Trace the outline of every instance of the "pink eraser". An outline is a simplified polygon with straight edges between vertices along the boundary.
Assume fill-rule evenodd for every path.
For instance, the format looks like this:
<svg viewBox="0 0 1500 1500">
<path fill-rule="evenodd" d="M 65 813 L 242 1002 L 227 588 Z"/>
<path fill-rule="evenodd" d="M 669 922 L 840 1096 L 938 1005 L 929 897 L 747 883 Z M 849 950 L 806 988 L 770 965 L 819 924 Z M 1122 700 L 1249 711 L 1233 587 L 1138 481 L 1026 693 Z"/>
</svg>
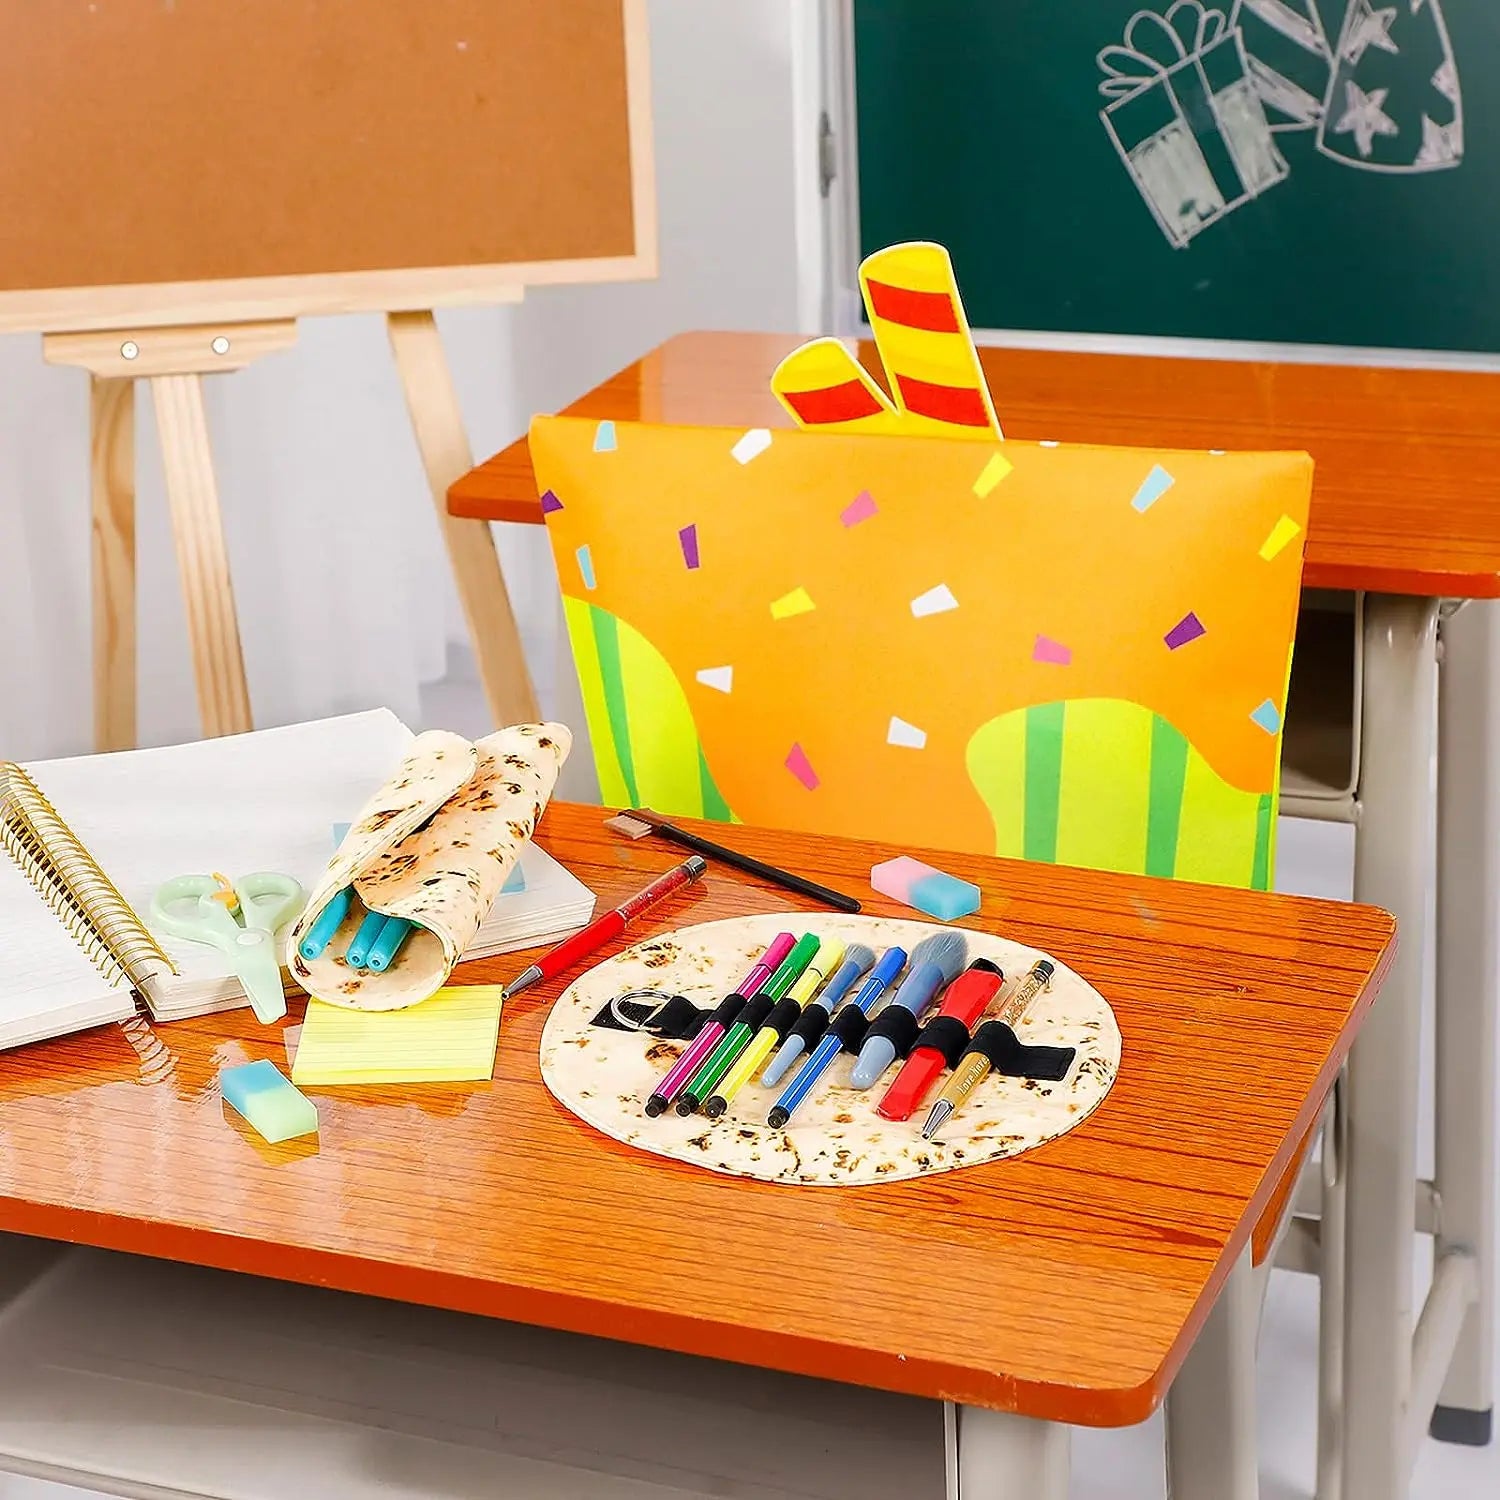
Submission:
<svg viewBox="0 0 1500 1500">
<path fill-rule="evenodd" d="M 903 856 L 872 867 L 871 886 L 877 891 L 940 920 L 949 921 L 976 911 L 981 903 L 981 892 L 977 886 L 934 868 L 909 856 Z"/>
</svg>

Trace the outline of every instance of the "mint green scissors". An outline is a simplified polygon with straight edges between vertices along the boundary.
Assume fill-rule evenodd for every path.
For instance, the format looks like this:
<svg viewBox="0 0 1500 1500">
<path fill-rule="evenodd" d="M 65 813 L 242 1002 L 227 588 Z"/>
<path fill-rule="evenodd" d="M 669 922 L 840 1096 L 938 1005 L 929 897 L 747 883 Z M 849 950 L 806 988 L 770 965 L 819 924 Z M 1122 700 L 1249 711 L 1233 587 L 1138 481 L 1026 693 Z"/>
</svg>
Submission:
<svg viewBox="0 0 1500 1500">
<path fill-rule="evenodd" d="M 242 985 L 258 1020 L 267 1024 L 285 1015 L 286 1007 L 275 934 L 304 905 L 304 888 L 294 878 L 273 871 L 249 874 L 232 882 L 223 874 L 178 876 L 162 885 L 151 899 L 151 922 L 163 932 L 190 941 L 217 947 L 229 957 L 232 973 Z"/>
</svg>

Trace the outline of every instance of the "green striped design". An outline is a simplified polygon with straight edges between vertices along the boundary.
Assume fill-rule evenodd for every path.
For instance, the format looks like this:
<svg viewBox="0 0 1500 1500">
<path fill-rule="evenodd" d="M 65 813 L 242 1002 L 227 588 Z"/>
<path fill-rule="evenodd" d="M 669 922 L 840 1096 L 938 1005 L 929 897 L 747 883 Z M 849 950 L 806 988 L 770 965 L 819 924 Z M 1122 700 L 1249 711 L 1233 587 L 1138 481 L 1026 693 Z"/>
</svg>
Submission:
<svg viewBox="0 0 1500 1500">
<path fill-rule="evenodd" d="M 1140 705 L 1112 699 L 1087 699 L 1033 706 L 991 720 L 970 739 L 966 758 L 970 779 L 990 812 L 998 855 L 1267 890 L 1274 869 L 1275 794 L 1242 791 L 1223 781 L 1174 725 Z"/>
<path fill-rule="evenodd" d="M 564 596 L 564 610 L 604 803 L 621 806 L 647 806 L 664 814 L 734 821 L 734 815 L 717 787 L 700 744 L 687 699 L 671 668 L 653 645 L 633 627 L 595 605 Z"/>
</svg>

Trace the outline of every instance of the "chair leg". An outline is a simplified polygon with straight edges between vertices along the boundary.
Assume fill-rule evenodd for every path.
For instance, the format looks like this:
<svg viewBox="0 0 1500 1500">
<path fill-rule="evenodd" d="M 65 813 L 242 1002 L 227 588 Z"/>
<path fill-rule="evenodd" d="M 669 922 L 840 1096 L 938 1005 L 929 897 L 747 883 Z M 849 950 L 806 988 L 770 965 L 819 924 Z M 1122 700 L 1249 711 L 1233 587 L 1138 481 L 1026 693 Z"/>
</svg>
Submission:
<svg viewBox="0 0 1500 1500">
<path fill-rule="evenodd" d="M 1255 1359 L 1258 1318 L 1254 1271 L 1248 1246 L 1233 1268 L 1206 1323 L 1177 1376 L 1165 1402 L 1168 1500 L 1256 1500 L 1258 1489 L 1256 1441 Z"/>
</svg>

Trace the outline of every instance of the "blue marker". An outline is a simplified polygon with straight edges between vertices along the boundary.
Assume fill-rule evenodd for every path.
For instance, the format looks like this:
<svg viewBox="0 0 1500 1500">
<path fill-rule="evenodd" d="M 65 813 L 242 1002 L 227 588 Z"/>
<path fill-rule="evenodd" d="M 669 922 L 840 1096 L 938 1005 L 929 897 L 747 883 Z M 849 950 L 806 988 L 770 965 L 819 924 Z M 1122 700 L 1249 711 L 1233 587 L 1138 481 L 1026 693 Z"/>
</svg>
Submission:
<svg viewBox="0 0 1500 1500">
<path fill-rule="evenodd" d="M 805 1016 L 821 1009 L 823 1016 L 830 1015 L 839 1002 L 876 961 L 874 951 L 862 944 L 853 944 L 847 950 L 842 961 L 827 981 L 822 990 L 809 1004 Z M 804 1027 L 799 1017 L 799 1023 L 781 1044 L 761 1078 L 762 1087 L 776 1087 L 807 1048 L 807 1037 L 796 1033 Z M 821 1017 L 811 1019 L 807 1024 L 822 1024 Z"/>
<path fill-rule="evenodd" d="M 354 937 L 349 943 L 346 953 L 346 961 L 351 968 L 363 970 L 367 965 L 369 949 L 381 933 L 387 919 L 384 914 L 376 912 L 368 912 L 361 923 Z"/>
<path fill-rule="evenodd" d="M 904 1022 L 913 1038 L 917 1032 L 917 1021 L 939 991 L 952 983 L 967 961 L 967 941 L 961 932 L 949 931 L 935 934 L 919 943 L 913 952 L 910 971 L 884 1011 L 878 1027 L 884 1028 L 886 1014 L 894 1009 L 909 1012 L 910 1020 Z M 864 1089 L 875 1083 L 897 1056 L 897 1045 L 885 1034 L 864 1039 L 851 1079 L 852 1087 Z"/>
<path fill-rule="evenodd" d="M 412 929 L 412 922 L 391 915 L 385 919 L 377 937 L 369 947 L 366 957 L 366 967 L 375 972 L 383 972 L 390 966 Z"/>
<path fill-rule="evenodd" d="M 345 887 L 330 899 L 312 925 L 299 945 L 298 952 L 303 959 L 310 962 L 320 957 L 346 917 L 350 909 L 354 895 L 352 887 Z"/>
<path fill-rule="evenodd" d="M 844 1045 L 842 1037 L 831 1031 L 821 1039 L 796 1076 L 769 1112 L 768 1123 L 772 1129 L 780 1129 L 788 1123 L 795 1110 L 810 1092 Z M 899 947 L 892 947 L 883 954 L 862 986 L 845 1008 L 857 1010 L 866 1015 L 900 974 L 907 961 L 907 952 Z"/>
</svg>

